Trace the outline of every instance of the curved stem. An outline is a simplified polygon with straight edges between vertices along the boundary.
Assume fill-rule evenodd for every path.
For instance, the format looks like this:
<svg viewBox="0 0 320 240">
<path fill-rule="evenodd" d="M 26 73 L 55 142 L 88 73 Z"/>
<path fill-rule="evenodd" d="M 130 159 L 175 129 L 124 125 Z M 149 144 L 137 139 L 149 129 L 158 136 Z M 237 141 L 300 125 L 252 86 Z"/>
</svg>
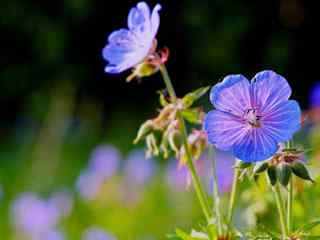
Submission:
<svg viewBox="0 0 320 240">
<path fill-rule="evenodd" d="M 292 176 L 289 182 L 288 192 L 287 199 L 287 221 L 288 233 L 290 234 L 292 230 L 292 220 L 293 220 L 292 216 L 293 200 L 293 181 Z"/>
<path fill-rule="evenodd" d="M 218 182 L 216 168 L 216 162 L 213 155 L 214 155 L 214 150 L 212 145 L 209 145 L 208 152 L 208 156 L 209 158 L 212 162 L 212 166 L 213 184 L 213 196 L 214 210 L 217 221 L 217 226 L 218 236 L 222 236 L 223 229 L 222 226 L 222 221 L 220 211 L 220 199 L 218 186 Z"/>
<path fill-rule="evenodd" d="M 235 202 L 236 199 L 238 186 L 240 173 L 240 169 L 237 167 L 235 167 L 234 170 L 234 174 L 232 187 L 230 199 L 228 211 L 227 220 L 228 229 L 229 229 L 231 225 L 234 212 Z"/>
<path fill-rule="evenodd" d="M 193 162 L 191 153 L 189 148 L 187 131 L 186 128 L 185 122 L 182 116 L 181 115 L 180 111 L 177 111 L 177 116 L 180 123 L 182 135 L 183 142 L 183 146 L 185 150 L 187 159 L 187 166 L 191 174 L 193 185 L 197 196 L 207 221 L 209 223 L 211 219 L 211 212 L 207 197 L 202 187 L 200 179 L 197 173 Z M 177 102 L 177 98 L 173 87 L 170 78 L 166 69 L 165 65 L 161 64 L 163 65 L 160 65 L 160 69 L 169 94 L 173 102 Z"/>
<path fill-rule="evenodd" d="M 288 235 L 288 232 L 285 220 L 285 211 L 283 201 L 281 194 L 279 185 L 278 184 L 274 186 L 273 185 L 272 189 L 274 193 L 276 201 L 277 208 L 279 215 L 281 228 L 282 236 L 285 240 Z"/>
</svg>

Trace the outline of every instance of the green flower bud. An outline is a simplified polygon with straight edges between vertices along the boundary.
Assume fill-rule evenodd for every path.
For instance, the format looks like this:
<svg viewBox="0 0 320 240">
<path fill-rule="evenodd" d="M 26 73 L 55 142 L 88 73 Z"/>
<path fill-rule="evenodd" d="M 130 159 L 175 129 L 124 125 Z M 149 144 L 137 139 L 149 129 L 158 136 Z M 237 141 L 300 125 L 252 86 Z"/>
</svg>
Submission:
<svg viewBox="0 0 320 240">
<path fill-rule="evenodd" d="M 151 133 L 152 134 L 147 135 L 146 139 L 147 151 L 146 153 L 147 157 L 148 158 L 152 156 L 158 156 L 159 154 L 159 149 L 157 145 L 157 141 L 155 135 Z"/>
<path fill-rule="evenodd" d="M 147 61 L 146 61 L 144 62 L 143 62 L 137 66 L 136 67 L 133 72 L 132 74 L 127 77 L 127 82 L 129 82 L 135 78 L 137 77 L 138 78 L 147 77 L 155 73 L 159 70 L 159 67 L 156 65 L 152 64 Z"/>
<path fill-rule="evenodd" d="M 300 162 L 296 162 L 292 164 L 291 167 L 292 172 L 297 176 L 305 180 L 310 180 L 308 181 L 314 182 L 314 181 L 311 177 L 308 170 L 305 165 Z"/>
<path fill-rule="evenodd" d="M 254 173 L 257 174 L 261 173 L 267 170 L 269 165 L 268 162 L 257 162 L 254 167 L 253 170 Z"/>
<path fill-rule="evenodd" d="M 269 182 L 271 185 L 275 185 L 277 181 L 277 178 L 276 167 L 273 165 L 269 167 L 267 171 L 267 174 Z"/>
<path fill-rule="evenodd" d="M 136 144 L 148 134 L 152 131 L 153 127 L 153 122 L 151 120 L 147 120 L 146 122 L 141 125 L 139 129 L 136 137 L 133 142 L 135 144 Z"/>
<path fill-rule="evenodd" d="M 291 175 L 291 169 L 289 165 L 284 163 L 277 165 L 277 176 L 282 186 L 286 187 L 288 185 Z"/>
</svg>

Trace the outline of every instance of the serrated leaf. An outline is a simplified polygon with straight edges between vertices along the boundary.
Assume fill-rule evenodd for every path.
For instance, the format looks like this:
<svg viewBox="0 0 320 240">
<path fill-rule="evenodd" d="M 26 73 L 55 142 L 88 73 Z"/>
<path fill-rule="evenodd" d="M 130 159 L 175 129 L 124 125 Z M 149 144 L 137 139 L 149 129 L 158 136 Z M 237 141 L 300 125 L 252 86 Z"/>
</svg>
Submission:
<svg viewBox="0 0 320 240">
<path fill-rule="evenodd" d="M 314 182 L 314 181 L 311 177 L 308 170 L 304 164 L 299 162 L 297 162 L 293 164 L 292 163 L 291 168 L 292 172 L 297 176 L 305 180 L 310 180 L 308 181 Z"/>
<path fill-rule="evenodd" d="M 193 105 L 193 103 L 204 95 L 208 91 L 210 87 L 209 86 L 207 87 L 202 87 L 192 92 L 187 94 L 183 97 L 182 101 L 184 108 L 188 108 Z"/>
</svg>

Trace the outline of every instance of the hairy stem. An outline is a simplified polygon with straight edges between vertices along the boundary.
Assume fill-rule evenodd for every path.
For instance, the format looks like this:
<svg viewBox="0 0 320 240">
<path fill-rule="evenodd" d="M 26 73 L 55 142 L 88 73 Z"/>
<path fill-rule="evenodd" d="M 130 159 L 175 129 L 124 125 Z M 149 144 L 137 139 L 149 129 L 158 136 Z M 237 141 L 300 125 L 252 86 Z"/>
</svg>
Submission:
<svg viewBox="0 0 320 240">
<path fill-rule="evenodd" d="M 274 193 L 277 207 L 278 212 L 280 220 L 281 230 L 283 239 L 287 239 L 286 238 L 288 235 L 288 230 L 286 225 L 285 216 L 285 210 L 282 197 L 280 190 L 280 188 L 278 184 L 274 186 L 273 185 L 272 189 Z"/>
<path fill-rule="evenodd" d="M 236 166 L 234 169 L 234 174 L 232 188 L 231 192 L 229 205 L 228 209 L 227 222 L 228 228 L 230 231 L 230 225 L 231 227 L 234 212 L 235 204 L 236 199 L 237 195 L 238 186 L 240 173 L 240 169 Z"/>
<path fill-rule="evenodd" d="M 186 128 L 185 122 L 182 116 L 181 115 L 180 111 L 177 112 L 178 121 L 180 122 L 181 130 L 182 134 L 183 146 L 185 150 L 187 159 L 187 166 L 191 174 L 193 185 L 197 196 L 204 214 L 206 218 L 207 222 L 210 222 L 212 216 L 209 204 L 208 199 L 204 191 L 199 177 L 197 173 L 193 162 L 191 153 L 189 148 L 187 131 Z M 161 64 L 160 69 L 161 73 L 169 94 L 173 102 L 176 102 L 177 100 L 176 94 L 171 81 L 168 73 L 166 69 L 165 65 Z"/>
<path fill-rule="evenodd" d="M 208 156 L 209 158 L 212 162 L 212 167 L 213 185 L 213 198 L 215 217 L 216 215 L 217 226 L 218 236 L 222 236 L 223 229 L 222 226 L 222 221 L 220 211 L 221 213 L 220 206 L 220 199 L 218 187 L 218 182 L 216 165 L 216 161 L 214 158 L 214 151 L 213 146 L 209 145 L 208 152 Z"/>
<path fill-rule="evenodd" d="M 289 182 L 288 192 L 287 199 L 287 221 L 288 233 L 290 234 L 292 230 L 292 224 L 293 220 L 292 216 L 293 202 L 293 178 L 292 176 Z"/>
</svg>

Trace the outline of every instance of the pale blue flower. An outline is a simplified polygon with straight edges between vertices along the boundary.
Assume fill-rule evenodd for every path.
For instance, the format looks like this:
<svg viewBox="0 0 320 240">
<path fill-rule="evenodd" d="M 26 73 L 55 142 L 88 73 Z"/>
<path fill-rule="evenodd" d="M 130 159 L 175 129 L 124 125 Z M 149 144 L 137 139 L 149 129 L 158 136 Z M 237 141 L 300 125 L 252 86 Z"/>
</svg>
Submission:
<svg viewBox="0 0 320 240">
<path fill-rule="evenodd" d="M 158 4 L 156 5 L 151 14 L 148 6 L 145 2 L 141 2 L 130 10 L 128 17 L 128 28 L 115 31 L 110 34 L 108 38 L 108 43 L 103 50 L 103 57 L 108 63 L 105 68 L 105 72 L 110 73 L 119 73 L 134 67 L 143 62 L 150 52 L 154 51 L 156 41 L 155 39 L 160 23 L 159 11 L 162 7 Z"/>
</svg>

